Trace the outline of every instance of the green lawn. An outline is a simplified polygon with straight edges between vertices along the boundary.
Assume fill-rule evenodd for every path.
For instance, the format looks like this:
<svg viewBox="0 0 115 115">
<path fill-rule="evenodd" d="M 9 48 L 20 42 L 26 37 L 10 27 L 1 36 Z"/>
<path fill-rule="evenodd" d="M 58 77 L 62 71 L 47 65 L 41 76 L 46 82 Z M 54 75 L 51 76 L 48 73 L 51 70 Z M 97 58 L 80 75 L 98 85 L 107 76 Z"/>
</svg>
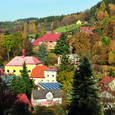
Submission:
<svg viewBox="0 0 115 115">
<path fill-rule="evenodd" d="M 54 29 L 54 33 L 59 32 L 64 32 L 68 31 L 73 30 L 80 26 L 81 25 L 72 24 L 71 25 L 60 27 L 55 30 Z"/>
</svg>

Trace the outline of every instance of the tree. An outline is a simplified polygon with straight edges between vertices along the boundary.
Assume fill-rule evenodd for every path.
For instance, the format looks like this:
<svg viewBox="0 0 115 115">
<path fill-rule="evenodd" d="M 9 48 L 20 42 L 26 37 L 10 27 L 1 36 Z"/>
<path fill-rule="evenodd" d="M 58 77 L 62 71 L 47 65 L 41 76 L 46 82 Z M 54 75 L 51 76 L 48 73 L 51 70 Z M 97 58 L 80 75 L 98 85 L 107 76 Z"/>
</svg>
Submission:
<svg viewBox="0 0 115 115">
<path fill-rule="evenodd" d="M 32 79 L 34 78 L 30 79 L 31 84 L 32 88 L 32 90 L 33 90 L 37 89 L 37 85 L 36 87 L 34 80 Z"/>
<path fill-rule="evenodd" d="M 109 22 L 109 17 L 107 15 L 103 21 L 102 26 L 103 31 L 104 30 L 107 24 L 108 26 Z"/>
<path fill-rule="evenodd" d="M 17 95 L 20 94 L 25 94 L 26 92 L 26 88 L 24 80 L 22 77 L 19 77 L 14 75 L 10 84 L 10 91 Z"/>
<path fill-rule="evenodd" d="M 115 78 L 115 73 L 114 73 L 112 68 L 111 67 L 109 74 L 110 78 L 111 76 Z"/>
<path fill-rule="evenodd" d="M 13 106 L 16 99 L 17 99 L 16 95 L 15 95 L 12 93 L 13 94 L 7 93 L 7 87 L 4 81 L 0 78 L 0 115 L 8 115 L 8 113 L 10 113 L 14 110 Z"/>
<path fill-rule="evenodd" d="M 58 71 L 57 72 L 59 73 L 65 70 L 65 71 L 70 72 L 74 70 L 74 66 L 72 62 L 69 58 L 69 56 L 65 53 L 60 56 L 61 60 L 61 62 L 59 66 L 58 67 Z M 57 77 L 57 79 L 58 79 L 58 78 Z"/>
<path fill-rule="evenodd" d="M 98 35 L 102 35 L 102 32 L 100 28 L 101 27 L 97 27 L 95 31 Z"/>
<path fill-rule="evenodd" d="M 54 53 L 57 54 L 63 54 L 64 52 L 69 53 L 70 52 L 69 48 L 70 50 L 69 41 L 70 40 L 68 40 L 66 35 L 63 33 L 60 35 L 60 39 L 57 40 L 57 44 L 55 45 L 55 49 Z"/>
<path fill-rule="evenodd" d="M 21 76 L 23 79 L 25 83 L 26 94 L 29 98 L 30 97 L 32 88 L 31 89 L 31 84 L 30 80 L 27 69 L 25 61 L 24 60 L 23 69 L 21 72 Z"/>
<path fill-rule="evenodd" d="M 0 60 L 0 66 L 4 66 L 2 62 Z"/>
<path fill-rule="evenodd" d="M 2 42 L 3 46 L 7 48 L 8 62 L 9 60 L 9 52 L 11 52 L 11 50 L 14 46 L 14 41 L 13 41 L 11 36 L 9 35 L 7 35 L 3 41 L 2 39 Z"/>
<path fill-rule="evenodd" d="M 10 35 L 10 33 L 7 29 L 4 34 L 5 35 Z"/>
<path fill-rule="evenodd" d="M 36 53 L 38 61 L 39 59 L 42 63 L 43 62 L 44 65 L 47 60 L 48 56 L 48 54 L 44 45 L 42 43 L 41 46 L 40 44 L 37 52 Z"/>
<path fill-rule="evenodd" d="M 39 35 L 38 32 L 35 37 L 35 40 L 38 39 Z"/>
<path fill-rule="evenodd" d="M 101 107 L 99 100 L 100 99 L 99 95 L 97 91 L 99 91 L 99 89 L 95 87 L 96 80 L 95 77 L 92 72 L 91 65 L 89 62 L 89 60 L 85 57 L 84 56 L 81 60 L 81 62 L 79 66 L 79 69 L 76 69 L 75 74 L 74 72 L 73 85 L 72 83 L 73 88 L 71 92 L 70 90 L 71 93 L 69 98 L 72 98 L 68 101 L 70 101 L 69 105 L 69 109 L 67 115 L 103 115 Z"/>
<path fill-rule="evenodd" d="M 100 10 L 103 11 L 105 11 L 106 6 L 104 1 L 103 1 L 100 6 Z"/>
<path fill-rule="evenodd" d="M 29 39 L 29 35 L 27 33 L 26 38 L 27 39 Z"/>
<path fill-rule="evenodd" d="M 31 42 L 32 41 L 30 41 L 27 39 L 26 38 L 23 42 L 24 46 L 23 44 L 23 48 L 24 48 L 26 52 L 25 53 L 26 56 L 29 56 L 33 54 L 33 46 Z"/>
</svg>

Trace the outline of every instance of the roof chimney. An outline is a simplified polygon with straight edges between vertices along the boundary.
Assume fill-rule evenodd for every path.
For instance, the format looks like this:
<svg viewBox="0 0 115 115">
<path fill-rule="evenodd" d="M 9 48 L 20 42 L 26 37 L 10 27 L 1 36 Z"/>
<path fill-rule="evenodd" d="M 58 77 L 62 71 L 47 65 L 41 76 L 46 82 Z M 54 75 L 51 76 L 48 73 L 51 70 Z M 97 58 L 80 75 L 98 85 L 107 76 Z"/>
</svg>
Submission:
<svg viewBox="0 0 115 115">
<path fill-rule="evenodd" d="M 54 34 L 53 30 L 52 29 L 51 34 Z"/>
<path fill-rule="evenodd" d="M 25 49 L 22 49 L 22 56 L 24 59 L 25 55 Z"/>
</svg>

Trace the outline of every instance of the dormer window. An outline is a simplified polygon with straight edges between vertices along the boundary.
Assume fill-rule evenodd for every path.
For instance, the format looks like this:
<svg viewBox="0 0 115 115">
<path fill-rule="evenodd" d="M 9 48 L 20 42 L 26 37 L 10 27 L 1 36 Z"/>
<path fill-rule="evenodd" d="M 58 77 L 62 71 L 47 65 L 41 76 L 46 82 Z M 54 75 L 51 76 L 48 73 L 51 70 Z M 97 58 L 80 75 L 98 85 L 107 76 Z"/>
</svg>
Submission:
<svg viewBox="0 0 115 115">
<path fill-rule="evenodd" d="M 9 70 L 6 71 L 9 72 Z"/>
<path fill-rule="evenodd" d="M 16 70 L 13 70 L 13 72 L 16 72 Z"/>
<path fill-rule="evenodd" d="M 31 70 L 28 70 L 28 72 L 31 72 Z"/>
<path fill-rule="evenodd" d="M 52 43 L 52 41 L 49 42 Z"/>
</svg>

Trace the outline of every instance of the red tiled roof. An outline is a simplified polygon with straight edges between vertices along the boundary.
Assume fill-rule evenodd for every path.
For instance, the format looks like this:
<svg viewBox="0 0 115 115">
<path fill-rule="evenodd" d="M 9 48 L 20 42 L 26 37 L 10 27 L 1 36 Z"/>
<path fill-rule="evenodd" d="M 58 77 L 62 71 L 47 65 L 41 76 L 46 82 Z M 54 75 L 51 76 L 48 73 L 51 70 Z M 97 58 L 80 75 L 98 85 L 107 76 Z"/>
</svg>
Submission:
<svg viewBox="0 0 115 115">
<path fill-rule="evenodd" d="M 34 68 L 33 69 L 31 73 L 30 78 L 45 78 L 44 74 L 44 70 L 50 69 L 46 66 L 37 66 Z"/>
<path fill-rule="evenodd" d="M 79 31 L 80 30 L 84 30 L 89 29 L 90 31 L 90 27 L 80 27 Z"/>
<path fill-rule="evenodd" d="M 108 76 L 106 77 L 102 80 L 99 82 L 102 83 L 109 84 L 109 83 L 115 79 L 115 77 L 114 79 L 111 75 L 111 77 Z"/>
<path fill-rule="evenodd" d="M 23 57 L 21 56 L 17 56 L 13 58 L 10 62 L 5 65 L 6 66 L 22 66 L 24 62 L 25 61 L 27 65 L 35 65 L 43 63 L 36 58 L 31 56 L 27 56 Z"/>
</svg>

